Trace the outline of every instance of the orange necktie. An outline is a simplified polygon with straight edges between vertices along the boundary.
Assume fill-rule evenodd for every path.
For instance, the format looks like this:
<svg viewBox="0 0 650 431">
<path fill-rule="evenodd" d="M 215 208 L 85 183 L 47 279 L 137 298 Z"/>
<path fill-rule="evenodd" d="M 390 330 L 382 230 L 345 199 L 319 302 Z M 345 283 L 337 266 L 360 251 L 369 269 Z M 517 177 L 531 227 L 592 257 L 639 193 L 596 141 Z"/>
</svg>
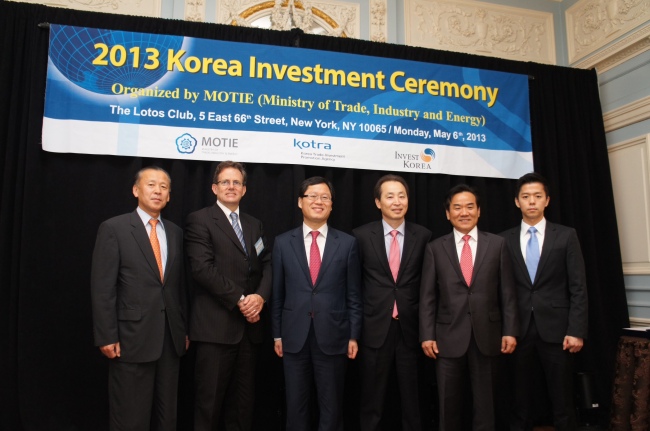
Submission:
<svg viewBox="0 0 650 431">
<path fill-rule="evenodd" d="M 159 269 L 161 281 L 163 280 L 163 270 L 161 252 L 160 245 L 157 234 L 156 230 L 156 226 L 159 221 L 155 219 L 151 219 L 148 223 L 152 226 L 150 236 L 150 240 L 157 264 Z"/>
</svg>

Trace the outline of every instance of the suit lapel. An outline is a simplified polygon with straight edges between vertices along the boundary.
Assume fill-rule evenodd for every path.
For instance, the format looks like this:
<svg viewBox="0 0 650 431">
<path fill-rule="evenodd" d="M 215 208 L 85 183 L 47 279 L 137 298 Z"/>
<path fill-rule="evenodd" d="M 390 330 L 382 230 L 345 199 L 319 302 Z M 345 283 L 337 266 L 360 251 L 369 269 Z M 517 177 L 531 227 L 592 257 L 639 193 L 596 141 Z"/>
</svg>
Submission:
<svg viewBox="0 0 650 431">
<path fill-rule="evenodd" d="M 309 267 L 306 255 L 305 242 L 303 236 L 302 226 L 293 231 L 292 236 L 291 245 L 296 256 L 296 258 L 299 263 L 299 265 L 310 284 L 312 283 L 310 274 Z"/>
<path fill-rule="evenodd" d="M 506 239 L 508 243 L 513 258 L 517 267 L 516 270 L 523 271 L 526 275 L 528 272 L 525 261 L 523 255 L 521 251 L 521 244 L 520 239 L 521 227 L 519 226 L 512 229 Z"/>
<path fill-rule="evenodd" d="M 173 231 L 170 229 L 165 228 L 165 233 L 167 241 L 167 259 L 164 273 L 164 277 L 163 286 L 167 280 L 167 277 L 169 273 L 169 269 L 171 268 L 175 258 L 176 258 L 176 245 L 179 240 Z M 168 220 L 163 220 L 164 225 Z"/>
<path fill-rule="evenodd" d="M 158 280 L 160 280 L 160 273 L 153 251 L 150 240 L 145 227 L 139 215 L 134 211 L 131 215 L 132 234 L 138 246 L 141 250 L 148 264 Z"/>
<path fill-rule="evenodd" d="M 547 251 L 552 249 L 557 238 L 557 232 L 554 225 L 547 221 L 546 226 L 546 232 L 544 232 L 544 241 L 541 252 L 535 279 L 537 279 L 539 274 L 544 272 L 543 271 L 544 266 L 548 260 L 549 253 L 551 252 Z"/>
<path fill-rule="evenodd" d="M 374 226 L 375 228 L 372 232 L 370 239 L 374 250 L 381 265 L 388 277 L 392 280 L 393 277 L 390 268 L 386 251 L 385 241 L 383 228 L 383 224 L 380 222 Z"/>
<path fill-rule="evenodd" d="M 444 237 L 443 243 L 443 247 L 448 256 L 449 259 L 452 266 L 456 272 L 458 277 L 465 283 L 464 277 L 462 271 L 460 267 L 460 263 L 456 246 L 454 234 L 452 230 L 452 233 Z"/>
<path fill-rule="evenodd" d="M 322 274 L 326 273 L 328 267 L 331 263 L 333 259 L 336 254 L 340 244 L 338 233 L 335 229 L 329 228 L 326 240 L 325 248 L 318 277 L 314 286 L 318 285 L 318 284 L 322 277 Z"/>
<path fill-rule="evenodd" d="M 222 209 L 215 203 L 210 212 L 217 226 L 233 243 L 243 254 L 246 254 L 240 242 L 235 233 L 231 223 L 226 216 Z M 242 226 L 243 228 L 243 221 Z"/>
<path fill-rule="evenodd" d="M 489 235 L 477 230 L 477 245 L 476 256 L 474 260 L 473 270 L 472 277 L 472 284 L 478 272 L 490 245 Z"/>
<path fill-rule="evenodd" d="M 398 281 L 406 265 L 405 262 L 409 262 L 408 261 L 415 248 L 416 238 L 415 232 L 412 231 L 408 222 L 405 225 L 404 241 L 400 263 L 400 267 L 398 275 Z"/>
</svg>

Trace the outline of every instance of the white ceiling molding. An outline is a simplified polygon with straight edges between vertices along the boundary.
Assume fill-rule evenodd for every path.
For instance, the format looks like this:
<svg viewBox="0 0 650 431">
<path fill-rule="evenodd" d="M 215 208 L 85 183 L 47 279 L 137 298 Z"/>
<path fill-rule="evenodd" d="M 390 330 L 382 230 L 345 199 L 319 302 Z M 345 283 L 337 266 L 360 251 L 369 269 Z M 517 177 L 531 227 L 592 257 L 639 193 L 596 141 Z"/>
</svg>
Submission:
<svg viewBox="0 0 650 431">
<path fill-rule="evenodd" d="M 482 2 L 462 0 L 452 1 L 424 0 L 404 0 L 405 12 L 406 43 L 409 45 L 495 57 L 523 61 L 531 61 L 549 64 L 556 64 L 555 38 L 552 14 L 525 9 L 496 5 Z"/>
<path fill-rule="evenodd" d="M 624 35 L 628 32 L 650 21 L 650 0 L 580 0 L 565 11 L 568 54 L 568 60 L 571 65 L 595 52 Z M 636 42 L 631 40 L 630 45 Z"/>
<path fill-rule="evenodd" d="M 605 128 L 605 132 L 607 133 L 638 123 L 650 119 L 650 95 L 615 109 L 604 114 L 603 117 Z"/>
<path fill-rule="evenodd" d="M 137 0 L 133 1 L 127 0 L 21 0 L 21 2 L 79 10 L 129 15 L 153 17 L 161 17 L 161 0 Z"/>
<path fill-rule="evenodd" d="M 583 60 L 572 65 L 574 67 L 589 69 L 595 67 L 598 73 L 603 73 L 613 68 L 650 49 L 650 23 L 644 27 L 640 28 L 626 37 L 591 56 Z"/>
</svg>

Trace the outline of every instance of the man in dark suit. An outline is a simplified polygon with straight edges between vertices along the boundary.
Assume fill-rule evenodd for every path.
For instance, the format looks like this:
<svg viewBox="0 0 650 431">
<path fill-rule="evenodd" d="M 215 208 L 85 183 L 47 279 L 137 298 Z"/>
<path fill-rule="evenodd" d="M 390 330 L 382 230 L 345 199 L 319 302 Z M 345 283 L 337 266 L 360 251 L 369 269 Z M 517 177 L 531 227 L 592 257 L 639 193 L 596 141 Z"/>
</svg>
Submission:
<svg viewBox="0 0 650 431">
<path fill-rule="evenodd" d="M 361 333 L 362 309 L 360 294 L 360 270 L 357 243 L 353 237 L 328 226 L 327 221 L 332 210 L 334 191 L 330 182 L 323 177 L 311 177 L 301 184 L 298 202 L 303 214 L 303 225 L 277 237 L 274 244 L 273 265 L 272 327 L 276 354 L 283 359 L 287 404 L 287 431 L 305 431 L 311 429 L 309 403 L 313 380 L 316 386 L 320 416 L 318 430 L 323 431 L 343 430 L 342 412 L 344 383 L 347 360 L 356 358 L 358 350 L 357 341 Z"/>
<path fill-rule="evenodd" d="M 469 375 L 473 401 L 473 431 L 494 430 L 495 424 L 493 402 L 492 358 L 502 353 L 508 354 L 514 351 L 519 327 L 517 315 L 516 294 L 509 255 L 503 238 L 477 229 L 480 207 L 479 197 L 473 188 L 463 184 L 454 187 L 449 191 L 445 204 L 447 216 L 454 228 L 452 232 L 427 244 L 423 265 L 420 298 L 420 337 L 424 354 L 436 360 L 436 373 L 439 393 L 440 431 L 455 431 L 461 429 L 464 379 Z"/>
<path fill-rule="evenodd" d="M 547 383 L 547 389 L 552 403 L 555 429 L 559 431 L 574 430 L 576 426 L 573 412 L 572 377 L 572 354 L 580 351 L 587 335 L 588 319 L 588 309 L 585 268 L 580 246 L 574 229 L 545 221 L 544 212 L 549 203 L 548 186 L 545 178 L 536 173 L 529 173 L 518 179 L 515 203 L 522 213 L 523 223 L 501 234 L 506 240 L 513 262 L 519 308 L 521 335 L 517 351 L 513 357 L 515 388 L 514 410 L 511 423 L 511 430 L 533 430 L 532 401 L 534 390 L 531 372 L 536 354 L 540 359 Z"/>
<path fill-rule="evenodd" d="M 167 172 L 157 167 L 147 167 L 137 173 L 132 191 L 139 203 L 134 212 L 111 218 L 100 225 L 93 254 L 91 276 L 91 293 L 95 343 L 109 360 L 109 385 L 110 429 L 138 431 L 157 430 L 176 431 L 177 392 L 180 358 L 187 350 L 186 307 L 181 229 L 171 222 L 160 217 L 160 213 L 170 199 L 171 180 Z"/>
<path fill-rule="evenodd" d="M 211 189 L 218 199 L 214 205 L 192 213 L 188 216 L 186 226 L 186 250 L 195 284 L 190 323 L 190 338 L 196 346 L 194 431 L 208 431 L 218 429 L 223 424 L 227 430 L 250 430 L 253 416 L 255 371 L 259 347 L 264 337 L 260 314 L 271 293 L 271 260 L 261 221 L 239 211 L 239 204 L 246 191 L 246 173 L 241 163 L 226 161 L 217 165 Z"/>
<path fill-rule="evenodd" d="M 425 246 L 431 240 L 431 232 L 422 226 L 404 221 L 408 207 L 408 185 L 402 177 L 395 175 L 385 175 L 379 179 L 374 189 L 375 205 L 381 210 L 382 220 L 370 223 L 355 229 L 353 233 L 359 244 L 359 253 L 363 271 L 362 292 L 364 312 L 360 345 L 361 409 L 361 430 L 378 430 L 381 422 L 391 369 L 396 370 L 401 400 L 402 430 L 421 430 L 418 387 L 418 357 L 421 353 L 418 338 L 418 312 L 420 281 Z"/>
</svg>

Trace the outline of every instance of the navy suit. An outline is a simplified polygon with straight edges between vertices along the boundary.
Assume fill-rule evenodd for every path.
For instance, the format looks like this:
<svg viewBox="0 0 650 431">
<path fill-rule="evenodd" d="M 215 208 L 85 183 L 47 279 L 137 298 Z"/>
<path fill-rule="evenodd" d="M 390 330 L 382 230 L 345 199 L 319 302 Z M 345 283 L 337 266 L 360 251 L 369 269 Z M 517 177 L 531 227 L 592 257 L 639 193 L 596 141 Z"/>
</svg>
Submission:
<svg viewBox="0 0 650 431">
<path fill-rule="evenodd" d="M 308 430 L 310 421 L 308 405 L 312 379 L 315 380 L 320 411 L 320 421 L 319 430 L 343 430 L 342 412 L 343 388 L 349 340 L 361 337 L 362 307 L 360 292 L 360 267 L 356 240 L 351 236 L 329 227 L 319 273 L 316 283 L 312 283 L 306 253 L 302 226 L 276 237 L 273 251 L 273 291 L 271 308 L 273 338 L 282 338 L 283 358 L 287 396 L 287 430 Z"/>
<path fill-rule="evenodd" d="M 533 425 L 532 408 L 533 386 L 530 372 L 534 364 L 535 351 L 539 357 L 546 376 L 547 386 L 553 407 L 554 423 L 557 430 L 571 430 L 575 427 L 572 408 L 572 371 L 571 354 L 563 349 L 562 342 L 567 335 L 583 339 L 587 337 L 588 309 L 585 268 L 579 242 L 574 229 L 547 221 L 541 253 L 535 279 L 531 281 L 521 249 L 521 224 L 502 233 L 508 246 L 513 263 L 517 294 L 522 336 L 513 357 L 515 368 L 515 398 L 512 430 L 532 430 Z"/>
</svg>

